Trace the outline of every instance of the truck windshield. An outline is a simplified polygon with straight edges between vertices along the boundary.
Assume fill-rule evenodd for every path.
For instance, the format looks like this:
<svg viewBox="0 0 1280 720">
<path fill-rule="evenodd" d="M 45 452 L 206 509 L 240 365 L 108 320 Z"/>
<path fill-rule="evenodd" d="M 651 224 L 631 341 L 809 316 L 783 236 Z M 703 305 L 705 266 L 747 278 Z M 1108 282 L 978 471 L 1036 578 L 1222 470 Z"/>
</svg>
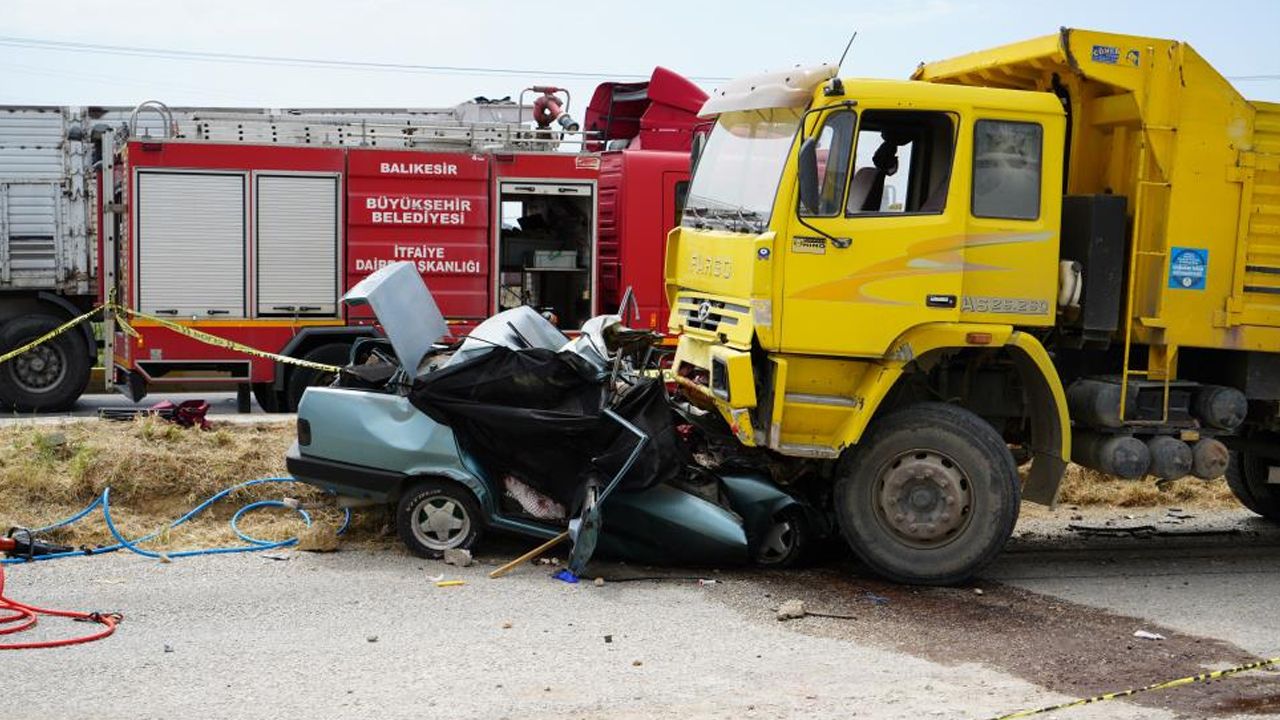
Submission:
<svg viewBox="0 0 1280 720">
<path fill-rule="evenodd" d="M 767 227 L 781 174 L 803 113 L 803 108 L 775 108 L 726 113 L 719 118 L 709 137 L 695 171 L 681 222 L 682 226 L 759 233 Z"/>
</svg>

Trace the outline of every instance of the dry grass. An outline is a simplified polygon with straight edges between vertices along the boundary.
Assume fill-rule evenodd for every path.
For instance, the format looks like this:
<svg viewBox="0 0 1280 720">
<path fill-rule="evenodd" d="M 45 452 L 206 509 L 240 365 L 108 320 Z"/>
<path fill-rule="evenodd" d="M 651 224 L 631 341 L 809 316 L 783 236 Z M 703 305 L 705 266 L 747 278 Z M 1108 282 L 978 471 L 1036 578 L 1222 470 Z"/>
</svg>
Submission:
<svg viewBox="0 0 1280 720">
<path fill-rule="evenodd" d="M 1141 480 L 1124 480 L 1073 464 L 1069 466 L 1063 482 L 1060 503 L 1083 506 L 1108 506 L 1129 508 L 1171 506 L 1236 507 L 1238 503 L 1222 478 L 1206 481 L 1192 477 L 1157 483 L 1152 477 Z"/>
<path fill-rule="evenodd" d="M 113 519 L 126 537 L 137 537 L 161 528 L 206 498 L 230 486 L 254 478 L 285 476 L 284 455 L 293 438 L 293 427 L 290 423 L 224 426 L 209 432 L 183 428 L 151 416 L 126 423 L 94 422 L 47 426 L 12 426 L 0 428 L 0 531 L 12 526 L 39 527 L 72 515 L 110 487 Z M 306 500 L 320 499 L 320 492 L 302 484 L 268 484 L 239 490 L 195 520 L 161 536 L 152 546 L 171 549 L 243 544 L 227 527 L 231 515 L 247 502 L 288 496 Z M 294 512 L 281 509 L 264 509 L 243 517 L 240 529 L 262 539 L 277 540 L 300 535 L 304 527 Z M 112 543 L 98 510 L 71 527 L 50 533 L 51 538 L 73 545 Z M 311 512 L 317 524 L 315 533 L 308 533 L 309 544 L 320 545 L 319 534 L 333 531 L 340 517 L 336 511 L 324 510 Z"/>
<path fill-rule="evenodd" d="M 0 426 L 0 532 L 11 526 L 40 527 L 72 515 L 111 486 L 112 515 L 126 537 L 137 537 L 161 528 L 214 493 L 251 478 L 285 476 L 284 455 L 294 435 L 291 423 L 224 426 L 210 432 L 182 428 L 156 418 L 141 418 L 129 423 L 92 422 L 50 426 Z M 1158 485 L 1152 480 L 1124 481 L 1073 465 L 1067 471 L 1060 502 L 1072 505 L 1126 507 L 1178 506 L 1231 507 L 1237 503 L 1221 479 L 1209 482 L 1188 478 Z M 303 500 L 319 500 L 319 492 L 300 484 L 270 484 L 239 490 L 198 519 L 160 537 L 151 547 L 173 549 L 241 544 L 226 524 L 234 512 L 248 502 L 292 496 Z M 318 550 L 335 549 L 332 533 L 341 517 L 335 510 L 311 511 L 317 525 L 308 532 L 292 511 L 269 509 L 247 515 L 240 524 L 244 531 L 264 539 L 300 538 L 300 547 Z M 71 545 L 112 543 L 98 510 L 74 526 L 50 534 L 51 538 Z M 354 514 L 352 535 L 358 538 L 379 534 L 387 519 L 380 512 L 364 510 Z"/>
</svg>

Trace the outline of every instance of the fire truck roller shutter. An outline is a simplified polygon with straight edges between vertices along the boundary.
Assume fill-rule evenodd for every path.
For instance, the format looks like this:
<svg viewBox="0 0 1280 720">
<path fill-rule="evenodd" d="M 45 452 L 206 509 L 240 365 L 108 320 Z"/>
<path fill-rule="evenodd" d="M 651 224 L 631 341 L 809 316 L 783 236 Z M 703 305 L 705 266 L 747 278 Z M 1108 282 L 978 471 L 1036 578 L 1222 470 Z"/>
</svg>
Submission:
<svg viewBox="0 0 1280 720">
<path fill-rule="evenodd" d="M 333 316 L 337 309 L 338 279 L 338 178 L 334 176 L 274 175 L 256 175 L 255 218 L 257 278 L 257 315 L 262 316 Z"/>
<path fill-rule="evenodd" d="M 245 178 L 242 173 L 195 173 L 142 171 L 138 177 L 138 255 L 139 309 L 146 313 L 177 317 L 245 317 L 245 245 L 246 235 Z"/>
</svg>

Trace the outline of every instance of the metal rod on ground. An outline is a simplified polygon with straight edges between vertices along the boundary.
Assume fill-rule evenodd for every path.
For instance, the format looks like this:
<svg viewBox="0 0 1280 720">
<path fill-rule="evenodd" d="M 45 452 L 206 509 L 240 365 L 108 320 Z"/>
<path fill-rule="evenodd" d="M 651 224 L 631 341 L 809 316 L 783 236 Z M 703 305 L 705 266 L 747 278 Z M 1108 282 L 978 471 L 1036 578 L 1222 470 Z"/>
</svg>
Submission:
<svg viewBox="0 0 1280 720">
<path fill-rule="evenodd" d="M 533 559 L 555 546 L 569 537 L 569 531 L 565 531 L 530 551 L 499 567 L 489 573 L 490 578 L 497 578 L 506 574 L 520 565 Z"/>
</svg>

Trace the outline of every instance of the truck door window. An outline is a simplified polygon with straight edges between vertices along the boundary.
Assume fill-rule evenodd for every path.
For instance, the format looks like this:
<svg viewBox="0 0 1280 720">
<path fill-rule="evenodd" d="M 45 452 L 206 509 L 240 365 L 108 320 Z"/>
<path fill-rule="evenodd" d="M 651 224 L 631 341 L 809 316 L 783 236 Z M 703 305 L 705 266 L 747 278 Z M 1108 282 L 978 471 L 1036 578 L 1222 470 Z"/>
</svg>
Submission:
<svg viewBox="0 0 1280 720">
<path fill-rule="evenodd" d="M 842 110 L 828 114 L 818 136 L 817 155 L 819 186 L 818 216 L 830 216 L 838 213 L 843 204 L 849 171 L 853 133 L 856 116 L 852 111 Z"/>
<path fill-rule="evenodd" d="M 846 206 L 848 215 L 897 213 L 908 214 L 937 214 L 944 210 L 954 156 L 955 122 L 949 113 L 922 111 L 868 111 L 864 112 L 856 141 L 855 168 Z"/>
<path fill-rule="evenodd" d="M 975 122 L 974 146 L 972 212 L 975 217 L 1010 219 L 1033 220 L 1039 218 L 1041 177 L 1042 127 L 1035 123 L 987 120 Z"/>
</svg>

